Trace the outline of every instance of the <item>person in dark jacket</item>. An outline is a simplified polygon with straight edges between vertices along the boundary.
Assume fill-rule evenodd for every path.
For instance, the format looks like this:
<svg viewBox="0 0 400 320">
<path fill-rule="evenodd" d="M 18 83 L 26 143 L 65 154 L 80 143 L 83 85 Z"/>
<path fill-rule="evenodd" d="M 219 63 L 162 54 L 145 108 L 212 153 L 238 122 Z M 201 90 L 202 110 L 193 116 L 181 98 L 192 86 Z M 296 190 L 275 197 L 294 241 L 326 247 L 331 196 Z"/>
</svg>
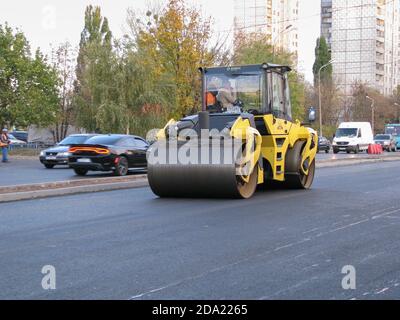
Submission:
<svg viewBox="0 0 400 320">
<path fill-rule="evenodd" d="M 2 153 L 2 162 L 4 163 L 8 162 L 8 147 L 10 143 L 10 140 L 8 135 L 8 131 L 7 129 L 3 129 L 0 138 L 0 145 Z"/>
</svg>

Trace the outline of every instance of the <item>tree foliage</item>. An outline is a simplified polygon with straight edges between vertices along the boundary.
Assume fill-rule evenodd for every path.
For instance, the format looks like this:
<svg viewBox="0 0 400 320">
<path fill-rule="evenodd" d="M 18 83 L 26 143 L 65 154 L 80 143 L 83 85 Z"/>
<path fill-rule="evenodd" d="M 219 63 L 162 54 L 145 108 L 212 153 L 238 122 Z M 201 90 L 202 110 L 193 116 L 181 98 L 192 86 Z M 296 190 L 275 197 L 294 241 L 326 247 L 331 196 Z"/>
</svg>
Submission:
<svg viewBox="0 0 400 320">
<path fill-rule="evenodd" d="M 397 118 L 398 110 L 395 104 L 395 96 L 391 97 L 387 97 L 383 95 L 376 90 L 368 86 L 367 84 L 357 81 L 352 85 L 352 95 L 351 116 L 353 121 L 361 121 L 372 122 L 372 102 L 366 97 L 368 96 L 375 100 L 374 106 L 375 112 L 375 132 L 383 132 L 385 124 L 393 122 L 397 123 L 398 122 Z"/>
<path fill-rule="evenodd" d="M 143 63 L 155 77 L 159 91 L 165 102 L 164 107 L 169 115 L 179 117 L 200 108 L 200 80 L 198 68 L 202 66 L 214 64 L 215 53 L 210 52 L 211 24 L 210 18 L 203 18 L 197 9 L 188 7 L 183 0 L 169 0 L 165 8 L 154 11 L 149 10 L 144 18 L 139 18 L 135 12 L 130 11 L 129 23 L 135 48 Z"/>
<path fill-rule="evenodd" d="M 73 101 L 74 93 L 75 71 L 75 51 L 69 42 L 61 43 L 56 49 L 53 49 L 52 56 L 52 61 L 54 68 L 57 72 L 59 80 L 58 91 L 59 99 L 58 104 L 58 108 L 55 119 L 54 124 L 52 128 L 54 140 L 58 142 L 64 139 L 67 134 L 69 126 L 73 123 L 75 115 Z"/>
<path fill-rule="evenodd" d="M 14 30 L 6 24 L 5 26 L 0 25 L 0 124 L 6 124 L 25 127 L 31 124 L 43 125 L 47 125 L 53 122 L 56 117 L 58 98 L 57 90 L 58 80 L 56 72 L 47 62 L 44 57 L 38 49 L 32 58 L 29 43 L 22 32 Z"/>
<path fill-rule="evenodd" d="M 319 76 L 319 71 L 321 67 L 327 64 L 331 61 L 331 53 L 325 38 L 320 36 L 317 40 L 315 51 L 315 61 L 313 66 L 314 82 L 314 86 L 318 86 Z M 322 85 L 329 86 L 332 82 L 332 65 L 328 65 L 328 66 L 321 70 L 321 79 Z"/>
<path fill-rule="evenodd" d="M 110 30 L 107 18 L 102 17 L 100 7 L 94 7 L 90 5 L 86 8 L 84 29 L 82 31 L 76 70 L 75 95 L 75 103 L 77 110 L 77 123 L 90 131 L 95 131 L 99 129 L 97 120 L 103 109 L 108 107 L 114 100 L 117 92 L 113 82 L 114 70 L 116 63 L 116 57 L 113 51 L 112 40 L 112 34 Z"/>
</svg>

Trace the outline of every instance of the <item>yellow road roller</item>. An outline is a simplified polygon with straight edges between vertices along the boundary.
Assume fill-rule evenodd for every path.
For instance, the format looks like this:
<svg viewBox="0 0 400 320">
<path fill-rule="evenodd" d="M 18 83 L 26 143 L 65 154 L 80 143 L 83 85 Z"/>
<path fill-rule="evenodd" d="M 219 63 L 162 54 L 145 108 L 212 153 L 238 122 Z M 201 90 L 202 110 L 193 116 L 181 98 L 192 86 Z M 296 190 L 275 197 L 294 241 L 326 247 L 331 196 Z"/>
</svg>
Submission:
<svg viewBox="0 0 400 320">
<path fill-rule="evenodd" d="M 316 132 L 299 121 L 292 119 L 288 73 L 292 70 L 287 66 L 264 63 L 259 65 L 201 68 L 202 80 L 202 111 L 197 114 L 183 118 L 178 121 L 170 120 L 163 129 L 158 131 L 156 141 L 148 150 L 148 181 L 153 192 L 160 197 L 211 198 L 233 198 L 246 199 L 251 198 L 259 187 L 268 188 L 274 184 L 289 189 L 309 189 L 313 183 L 318 140 Z M 308 122 L 315 120 L 315 111 L 310 111 Z"/>
</svg>

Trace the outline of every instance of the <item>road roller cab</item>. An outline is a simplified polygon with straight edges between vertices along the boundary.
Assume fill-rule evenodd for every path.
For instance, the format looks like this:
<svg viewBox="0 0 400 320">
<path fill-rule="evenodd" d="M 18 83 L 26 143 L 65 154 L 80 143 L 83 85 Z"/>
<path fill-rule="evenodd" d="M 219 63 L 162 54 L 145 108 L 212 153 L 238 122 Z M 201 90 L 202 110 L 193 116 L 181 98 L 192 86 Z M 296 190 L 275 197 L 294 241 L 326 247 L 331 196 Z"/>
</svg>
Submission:
<svg viewBox="0 0 400 320">
<path fill-rule="evenodd" d="M 248 113 L 256 115 L 272 114 L 276 117 L 291 120 L 291 108 L 289 86 L 287 74 L 291 70 L 290 67 L 270 64 L 256 65 L 229 67 L 201 68 L 203 83 L 203 111 L 207 111 L 211 113 Z"/>
<path fill-rule="evenodd" d="M 157 134 L 158 140 L 149 150 L 148 165 L 148 173 L 149 183 L 154 193 L 161 197 L 207 197 L 250 198 L 259 186 L 271 187 L 271 183 L 281 185 L 287 188 L 307 189 L 311 187 L 314 177 L 317 136 L 315 132 L 303 126 L 299 120 L 293 121 L 292 117 L 288 77 L 289 67 L 264 63 L 260 65 L 229 67 L 201 68 L 202 80 L 202 111 L 197 114 L 186 117 L 178 121 L 172 120 Z"/>
</svg>

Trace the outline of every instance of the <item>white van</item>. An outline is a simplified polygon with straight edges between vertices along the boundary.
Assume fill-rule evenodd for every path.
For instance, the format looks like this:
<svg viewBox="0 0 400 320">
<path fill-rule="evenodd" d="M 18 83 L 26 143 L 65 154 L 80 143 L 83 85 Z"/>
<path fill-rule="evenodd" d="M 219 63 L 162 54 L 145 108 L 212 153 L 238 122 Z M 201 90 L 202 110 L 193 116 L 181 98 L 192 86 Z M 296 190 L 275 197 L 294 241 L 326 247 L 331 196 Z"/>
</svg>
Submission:
<svg viewBox="0 0 400 320">
<path fill-rule="evenodd" d="M 340 124 L 340 125 L 336 132 L 335 137 L 332 144 L 333 150 L 335 154 L 341 151 L 344 151 L 348 153 L 352 152 L 357 153 L 368 150 L 369 145 L 374 143 L 374 139 L 372 130 L 370 122 L 345 122 Z"/>
</svg>

